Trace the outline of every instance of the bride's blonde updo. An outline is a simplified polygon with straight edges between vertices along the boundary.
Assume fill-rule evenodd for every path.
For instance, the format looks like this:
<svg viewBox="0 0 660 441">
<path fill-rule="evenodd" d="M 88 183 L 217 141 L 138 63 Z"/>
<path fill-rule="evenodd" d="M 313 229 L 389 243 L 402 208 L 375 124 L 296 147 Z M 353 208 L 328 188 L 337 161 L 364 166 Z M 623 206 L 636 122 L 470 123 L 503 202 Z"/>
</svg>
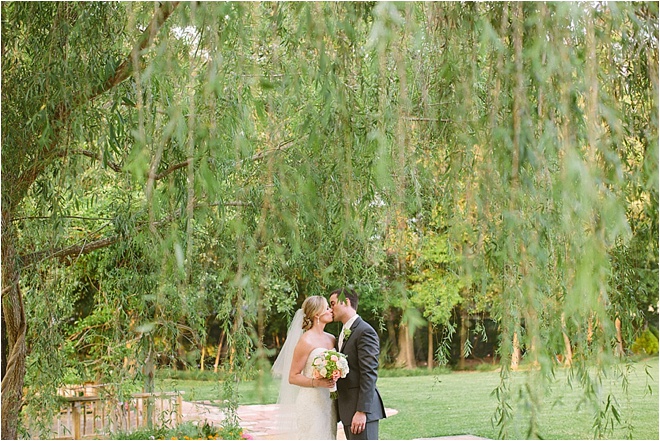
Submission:
<svg viewBox="0 0 660 441">
<path fill-rule="evenodd" d="M 314 318 L 319 315 L 323 313 L 328 307 L 327 300 L 322 296 L 310 296 L 304 300 L 301 308 L 304 314 L 303 322 L 302 327 L 305 331 L 311 329 L 314 323 Z"/>
</svg>

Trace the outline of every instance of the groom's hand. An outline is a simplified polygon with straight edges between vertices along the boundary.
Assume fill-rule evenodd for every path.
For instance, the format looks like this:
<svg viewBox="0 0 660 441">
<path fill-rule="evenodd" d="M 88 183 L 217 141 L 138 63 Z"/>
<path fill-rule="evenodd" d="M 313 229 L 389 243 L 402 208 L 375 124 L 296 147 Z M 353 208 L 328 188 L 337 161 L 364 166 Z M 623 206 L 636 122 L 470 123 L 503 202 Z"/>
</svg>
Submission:
<svg viewBox="0 0 660 441">
<path fill-rule="evenodd" d="M 366 413 L 358 411 L 354 414 L 351 425 L 351 432 L 354 434 L 360 434 L 365 430 L 366 426 Z"/>
</svg>

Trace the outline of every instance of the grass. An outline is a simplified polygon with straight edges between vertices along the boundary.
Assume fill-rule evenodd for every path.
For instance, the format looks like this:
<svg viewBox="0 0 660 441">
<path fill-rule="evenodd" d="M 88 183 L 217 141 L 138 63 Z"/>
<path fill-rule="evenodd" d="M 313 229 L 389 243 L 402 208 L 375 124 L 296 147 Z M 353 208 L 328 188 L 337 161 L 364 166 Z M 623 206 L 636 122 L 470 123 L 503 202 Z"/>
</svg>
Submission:
<svg viewBox="0 0 660 441">
<path fill-rule="evenodd" d="M 492 425 L 491 421 L 497 406 L 497 398 L 491 394 L 500 382 L 499 372 L 464 372 L 436 377 L 415 377 L 405 379 L 405 386 L 396 383 L 403 379 L 391 378 L 381 378 L 378 383 L 387 406 L 399 410 L 399 414 L 382 422 L 381 427 L 381 437 L 385 439 L 405 439 L 470 434 L 493 439 L 498 438 L 499 430 Z M 560 371 L 548 394 L 544 396 L 539 415 L 537 433 L 544 439 L 594 439 L 593 422 L 594 410 L 585 404 L 578 406 L 584 393 L 577 387 L 572 389 L 566 385 L 566 371 Z M 658 439 L 658 358 L 647 360 L 653 379 L 649 379 L 652 393 L 648 394 L 644 363 L 636 363 L 634 371 L 630 374 L 629 401 L 622 395 L 620 387 L 613 387 L 612 392 L 618 392 L 623 420 L 628 419 L 633 422 L 632 439 Z M 527 439 L 527 429 L 530 411 L 522 402 L 512 403 L 515 415 L 511 429 L 505 436 L 509 439 Z M 609 439 L 623 439 L 627 437 L 627 429 L 619 427 L 605 436 Z M 521 384 L 528 372 L 518 372 L 514 384 Z"/>
<path fill-rule="evenodd" d="M 468 371 L 448 373 L 439 370 L 437 375 L 422 375 L 403 377 L 387 374 L 379 376 L 378 385 L 386 407 L 398 410 L 398 414 L 384 420 L 380 424 L 380 439 L 407 439 L 470 434 L 493 439 L 498 438 L 498 429 L 491 421 L 498 404 L 493 392 L 500 383 L 499 372 Z M 609 390 L 616 395 L 623 425 L 615 427 L 613 431 L 605 434 L 606 439 L 624 439 L 630 435 L 634 439 L 659 439 L 658 357 L 634 363 L 629 377 L 628 396 L 622 392 L 620 379 L 612 379 L 604 383 L 600 397 L 606 401 Z M 578 385 L 571 389 L 566 383 L 566 370 L 559 370 L 548 393 L 542 394 L 536 432 L 539 436 L 548 439 L 594 439 L 593 418 L 595 410 L 587 403 L 580 403 L 584 393 Z M 159 380 L 159 387 L 164 390 L 186 390 L 185 400 L 222 400 L 222 388 L 217 381 Z M 239 384 L 240 404 L 259 404 L 274 403 L 277 398 L 277 383 L 266 377 L 260 386 L 255 380 Z M 513 422 L 505 436 L 509 439 L 525 439 L 531 410 L 524 402 L 512 400 Z M 516 390 L 532 372 L 522 371 L 515 374 L 512 389 Z M 625 426 L 632 422 L 630 434 Z M 647 377 L 646 368 L 653 377 Z"/>
</svg>

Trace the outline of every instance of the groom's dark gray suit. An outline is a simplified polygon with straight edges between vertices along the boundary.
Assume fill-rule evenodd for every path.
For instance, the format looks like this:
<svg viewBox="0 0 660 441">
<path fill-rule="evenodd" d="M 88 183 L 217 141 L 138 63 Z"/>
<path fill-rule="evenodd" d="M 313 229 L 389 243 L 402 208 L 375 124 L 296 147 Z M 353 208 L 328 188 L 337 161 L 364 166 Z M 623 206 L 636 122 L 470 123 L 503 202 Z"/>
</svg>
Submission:
<svg viewBox="0 0 660 441">
<path fill-rule="evenodd" d="M 338 398 L 337 402 L 339 418 L 343 425 L 347 439 L 378 439 L 378 421 L 386 417 L 382 399 L 376 386 L 380 347 L 378 335 L 374 329 L 359 316 L 352 325 L 350 337 L 344 339 L 343 344 L 339 351 L 347 355 L 349 370 L 347 377 L 337 381 Z M 352 434 L 350 429 L 353 416 L 358 411 L 365 412 L 367 419 L 366 429 L 361 434 Z"/>
</svg>

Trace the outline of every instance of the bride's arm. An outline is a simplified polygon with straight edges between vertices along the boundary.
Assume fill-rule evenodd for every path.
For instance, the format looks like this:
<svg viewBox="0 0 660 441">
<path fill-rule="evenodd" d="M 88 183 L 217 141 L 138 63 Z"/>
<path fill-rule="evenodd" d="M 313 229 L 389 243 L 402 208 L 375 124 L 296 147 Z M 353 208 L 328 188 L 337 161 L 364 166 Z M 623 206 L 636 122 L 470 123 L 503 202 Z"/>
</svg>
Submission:
<svg viewBox="0 0 660 441">
<path fill-rule="evenodd" d="M 289 375 L 289 383 L 295 385 L 303 387 L 314 387 L 315 380 L 305 377 L 302 373 L 309 353 L 311 348 L 307 345 L 302 338 L 295 347 Z"/>
<path fill-rule="evenodd" d="M 322 387 L 329 388 L 335 385 L 333 379 L 320 379 L 308 378 L 302 374 L 309 355 L 313 347 L 307 343 L 301 338 L 294 351 L 289 378 L 289 383 L 295 385 L 302 387 Z"/>
</svg>

